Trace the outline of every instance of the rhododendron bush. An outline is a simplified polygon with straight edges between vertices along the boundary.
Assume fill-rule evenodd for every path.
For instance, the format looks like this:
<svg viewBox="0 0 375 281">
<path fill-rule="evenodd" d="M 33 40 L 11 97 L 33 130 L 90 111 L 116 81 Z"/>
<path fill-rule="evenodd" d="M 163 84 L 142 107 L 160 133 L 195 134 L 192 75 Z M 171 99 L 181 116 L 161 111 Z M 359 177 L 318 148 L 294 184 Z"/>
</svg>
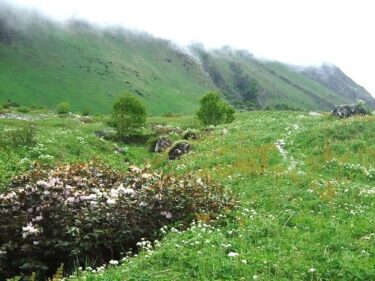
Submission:
<svg viewBox="0 0 375 281">
<path fill-rule="evenodd" d="M 52 170 L 46 170 L 41 167 L 37 167 L 27 174 L 15 178 L 7 193 L 0 195 L 0 279 L 21 273 L 28 274 L 35 271 L 41 274 L 52 272 L 63 262 L 68 265 L 74 262 L 79 264 L 98 263 L 120 257 L 121 253 L 135 247 L 136 243 L 144 237 L 153 239 L 158 235 L 158 230 L 166 224 L 178 221 L 187 222 L 202 214 L 214 217 L 224 208 L 232 207 L 232 201 L 221 185 L 190 175 L 179 178 L 155 173 L 135 167 L 130 168 L 128 173 L 121 174 L 101 165 L 91 163 L 59 166 Z"/>
</svg>

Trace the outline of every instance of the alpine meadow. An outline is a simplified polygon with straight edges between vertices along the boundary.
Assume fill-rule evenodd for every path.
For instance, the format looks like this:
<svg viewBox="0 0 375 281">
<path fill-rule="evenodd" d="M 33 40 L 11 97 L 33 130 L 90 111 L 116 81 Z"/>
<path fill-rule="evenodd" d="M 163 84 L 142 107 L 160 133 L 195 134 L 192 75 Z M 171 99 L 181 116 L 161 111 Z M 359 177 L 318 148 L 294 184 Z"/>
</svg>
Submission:
<svg viewBox="0 0 375 281">
<path fill-rule="evenodd" d="M 375 280 L 375 98 L 334 64 L 325 63 L 319 66 L 303 66 L 258 58 L 247 50 L 228 47 L 208 48 L 198 42 L 185 46 L 149 34 L 114 25 L 99 25 L 77 17 L 66 21 L 57 21 L 38 11 L 0 0 L 0 281 L 28 281 L 217 280 Z"/>
</svg>

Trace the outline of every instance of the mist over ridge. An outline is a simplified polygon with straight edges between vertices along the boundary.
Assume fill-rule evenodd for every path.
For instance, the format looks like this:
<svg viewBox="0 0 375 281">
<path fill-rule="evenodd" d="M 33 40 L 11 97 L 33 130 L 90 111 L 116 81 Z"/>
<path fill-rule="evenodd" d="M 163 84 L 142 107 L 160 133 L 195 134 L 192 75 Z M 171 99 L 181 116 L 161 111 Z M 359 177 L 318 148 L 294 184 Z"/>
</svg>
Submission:
<svg viewBox="0 0 375 281">
<path fill-rule="evenodd" d="M 197 108 L 199 98 L 205 93 L 212 90 L 222 92 L 228 101 L 240 109 L 253 109 L 279 105 L 311 110 L 329 110 L 336 104 L 354 102 L 359 99 L 363 99 L 371 105 L 375 104 L 373 99 L 365 89 L 357 84 L 340 70 L 336 75 L 327 75 L 334 67 L 331 63 L 313 66 L 295 66 L 255 56 L 245 49 L 236 49 L 228 45 L 218 48 L 208 48 L 202 42 L 182 46 L 170 40 L 160 38 L 143 31 L 127 29 L 120 25 L 98 24 L 79 18 L 72 18 L 60 21 L 52 19 L 35 10 L 10 6 L 4 2 L 0 2 L 0 41 L 3 45 L 1 51 L 7 59 L 2 65 L 6 69 L 6 64 L 15 66 L 11 71 L 3 72 L 3 79 L 8 81 L 3 86 L 1 99 L 24 100 L 27 96 L 26 103 L 38 102 L 51 106 L 63 97 L 76 103 L 77 94 L 84 98 L 75 107 L 75 111 L 80 109 L 84 101 L 95 101 L 94 110 L 107 111 L 114 98 L 125 91 L 135 93 L 144 101 L 152 113 L 159 114 L 174 110 L 184 113 L 188 113 Z M 24 83 L 24 78 L 16 76 L 20 69 L 27 70 L 21 75 L 34 76 L 31 85 Z M 318 77 L 320 72 L 324 77 Z M 160 101 L 166 102 L 160 106 Z M 321 70 L 325 70 L 324 76 Z M 159 106 L 155 106 L 156 100 Z"/>
</svg>

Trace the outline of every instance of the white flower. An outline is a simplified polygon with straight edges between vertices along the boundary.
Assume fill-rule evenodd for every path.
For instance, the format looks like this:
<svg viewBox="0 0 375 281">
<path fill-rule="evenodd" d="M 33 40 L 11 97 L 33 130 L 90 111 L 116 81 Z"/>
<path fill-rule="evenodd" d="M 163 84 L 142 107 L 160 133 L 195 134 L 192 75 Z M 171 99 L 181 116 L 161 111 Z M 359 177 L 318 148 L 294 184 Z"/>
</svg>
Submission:
<svg viewBox="0 0 375 281">
<path fill-rule="evenodd" d="M 309 273 L 313 273 L 316 272 L 316 269 L 312 267 L 308 270 Z"/>
<path fill-rule="evenodd" d="M 149 205 L 147 203 L 142 201 L 139 205 L 141 207 L 146 207 Z"/>
<path fill-rule="evenodd" d="M 229 252 L 228 255 L 228 257 L 237 257 L 239 254 L 235 252 Z"/>
<path fill-rule="evenodd" d="M 48 188 L 52 186 L 47 182 L 42 180 L 38 180 L 36 184 L 41 187 L 46 188 Z"/>
<path fill-rule="evenodd" d="M 97 199 L 97 195 L 95 194 L 91 194 L 87 196 L 82 196 L 79 198 L 83 201 L 88 200 L 90 201 L 91 200 L 95 200 Z"/>
<path fill-rule="evenodd" d="M 73 197 L 68 197 L 66 200 L 67 203 L 73 203 L 75 200 L 75 198 Z"/>
<path fill-rule="evenodd" d="M 33 226 L 33 225 L 31 222 L 29 223 L 24 227 L 22 227 L 23 235 L 22 233 L 23 238 L 25 238 L 30 235 L 39 233 L 39 230 Z"/>
<path fill-rule="evenodd" d="M 130 195 L 134 195 L 136 193 L 134 189 L 130 188 L 125 188 L 123 191 L 124 194 Z"/>
<path fill-rule="evenodd" d="M 35 221 L 41 221 L 43 218 L 43 216 L 41 215 L 36 217 L 35 216 Z"/>
<path fill-rule="evenodd" d="M 116 260 L 111 260 L 110 259 L 109 264 L 113 265 L 117 265 L 120 263 Z"/>
<path fill-rule="evenodd" d="M 247 264 L 247 260 L 244 259 L 240 261 L 244 264 Z"/>
<path fill-rule="evenodd" d="M 166 211 L 163 211 L 159 213 L 163 216 L 165 216 L 165 218 L 170 219 L 172 218 L 172 214 L 171 213 Z"/>
<path fill-rule="evenodd" d="M 111 198 L 108 198 L 106 202 L 107 204 L 112 205 L 116 203 L 116 200 Z"/>
</svg>

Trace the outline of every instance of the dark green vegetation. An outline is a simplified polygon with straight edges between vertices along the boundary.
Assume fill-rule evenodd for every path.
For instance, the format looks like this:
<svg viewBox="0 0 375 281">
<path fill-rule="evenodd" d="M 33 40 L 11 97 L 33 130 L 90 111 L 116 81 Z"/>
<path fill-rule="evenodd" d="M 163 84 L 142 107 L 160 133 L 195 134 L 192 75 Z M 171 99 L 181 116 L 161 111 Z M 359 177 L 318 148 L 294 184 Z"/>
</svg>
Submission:
<svg viewBox="0 0 375 281">
<path fill-rule="evenodd" d="M 235 110 L 230 106 L 223 101 L 221 99 L 218 93 L 213 92 L 206 95 L 202 98 L 200 102 L 201 106 L 197 113 L 196 112 L 197 117 L 202 124 L 206 126 L 211 125 L 217 125 L 221 124 L 230 123 L 234 121 Z"/>
<path fill-rule="evenodd" d="M 145 107 L 141 104 L 139 100 L 129 94 L 121 96 L 117 99 L 113 106 L 111 121 L 116 130 L 117 135 L 119 139 L 123 139 L 127 136 L 134 134 L 140 131 L 145 124 L 147 115 Z"/>
<path fill-rule="evenodd" d="M 111 141 L 102 140 L 95 136 L 95 131 L 110 129 L 97 116 L 89 123 L 81 119 L 69 117 L 49 117 L 43 120 L 34 120 L 36 143 L 27 141 L 21 146 L 1 146 L 0 165 L 3 184 L 9 182 L 10 176 L 28 170 L 34 160 L 50 165 L 55 165 L 59 162 L 87 162 L 94 158 L 99 159 L 117 171 L 125 171 L 130 163 L 151 165 L 152 170 L 182 176 L 190 173 L 222 184 L 236 195 L 240 202 L 239 208 L 225 210 L 218 221 L 212 222 L 210 217 L 202 213 L 196 217 L 202 222 L 191 225 L 187 230 L 177 225 L 169 231 L 164 227 L 161 232 L 168 232 L 161 242 L 141 240 L 138 246 L 141 251 L 138 256 L 112 260 L 104 273 L 98 274 L 88 270 L 75 280 L 114 280 L 252 280 L 373 280 L 375 276 L 373 265 L 375 261 L 374 195 L 375 171 L 373 164 L 375 160 L 375 121 L 374 116 L 337 119 L 324 115 L 316 118 L 300 112 L 275 112 L 252 112 L 239 114 L 233 123 L 216 127 L 212 132 L 206 132 L 199 140 L 192 140 L 192 152 L 174 161 L 168 161 L 166 153 L 150 153 L 147 147 L 127 144 L 120 145 L 126 149 L 119 153 L 118 145 Z M 194 125 L 192 117 L 158 117 L 147 120 L 152 124 L 167 124 L 184 128 Z M 1 120 L 1 131 L 8 134 L 30 123 L 31 121 Z M 101 272 L 105 269 L 101 267 L 96 269 Z"/>
<path fill-rule="evenodd" d="M 199 46 L 192 46 L 184 50 L 175 46 L 169 41 L 154 38 L 146 34 L 135 33 L 118 28 L 99 28 L 80 21 L 73 21 L 63 24 L 56 23 L 26 11 L 21 11 L 1 5 L 0 10 L 0 103 L 16 102 L 24 106 L 44 105 L 54 109 L 59 102 L 66 101 L 70 103 L 74 112 L 86 111 L 108 113 L 115 98 L 125 92 L 133 93 L 145 104 L 150 114 L 176 113 L 191 114 L 198 108 L 198 102 L 203 95 L 210 91 L 221 91 L 230 103 L 239 108 L 259 108 L 284 106 L 310 110 L 330 110 L 334 104 L 353 103 L 357 99 L 362 99 L 375 106 L 375 101 L 368 93 L 335 67 L 325 66 L 323 72 L 316 71 L 313 76 L 310 70 L 305 71 L 281 63 L 258 60 L 246 51 L 233 50 L 229 48 L 208 51 Z"/>
</svg>

